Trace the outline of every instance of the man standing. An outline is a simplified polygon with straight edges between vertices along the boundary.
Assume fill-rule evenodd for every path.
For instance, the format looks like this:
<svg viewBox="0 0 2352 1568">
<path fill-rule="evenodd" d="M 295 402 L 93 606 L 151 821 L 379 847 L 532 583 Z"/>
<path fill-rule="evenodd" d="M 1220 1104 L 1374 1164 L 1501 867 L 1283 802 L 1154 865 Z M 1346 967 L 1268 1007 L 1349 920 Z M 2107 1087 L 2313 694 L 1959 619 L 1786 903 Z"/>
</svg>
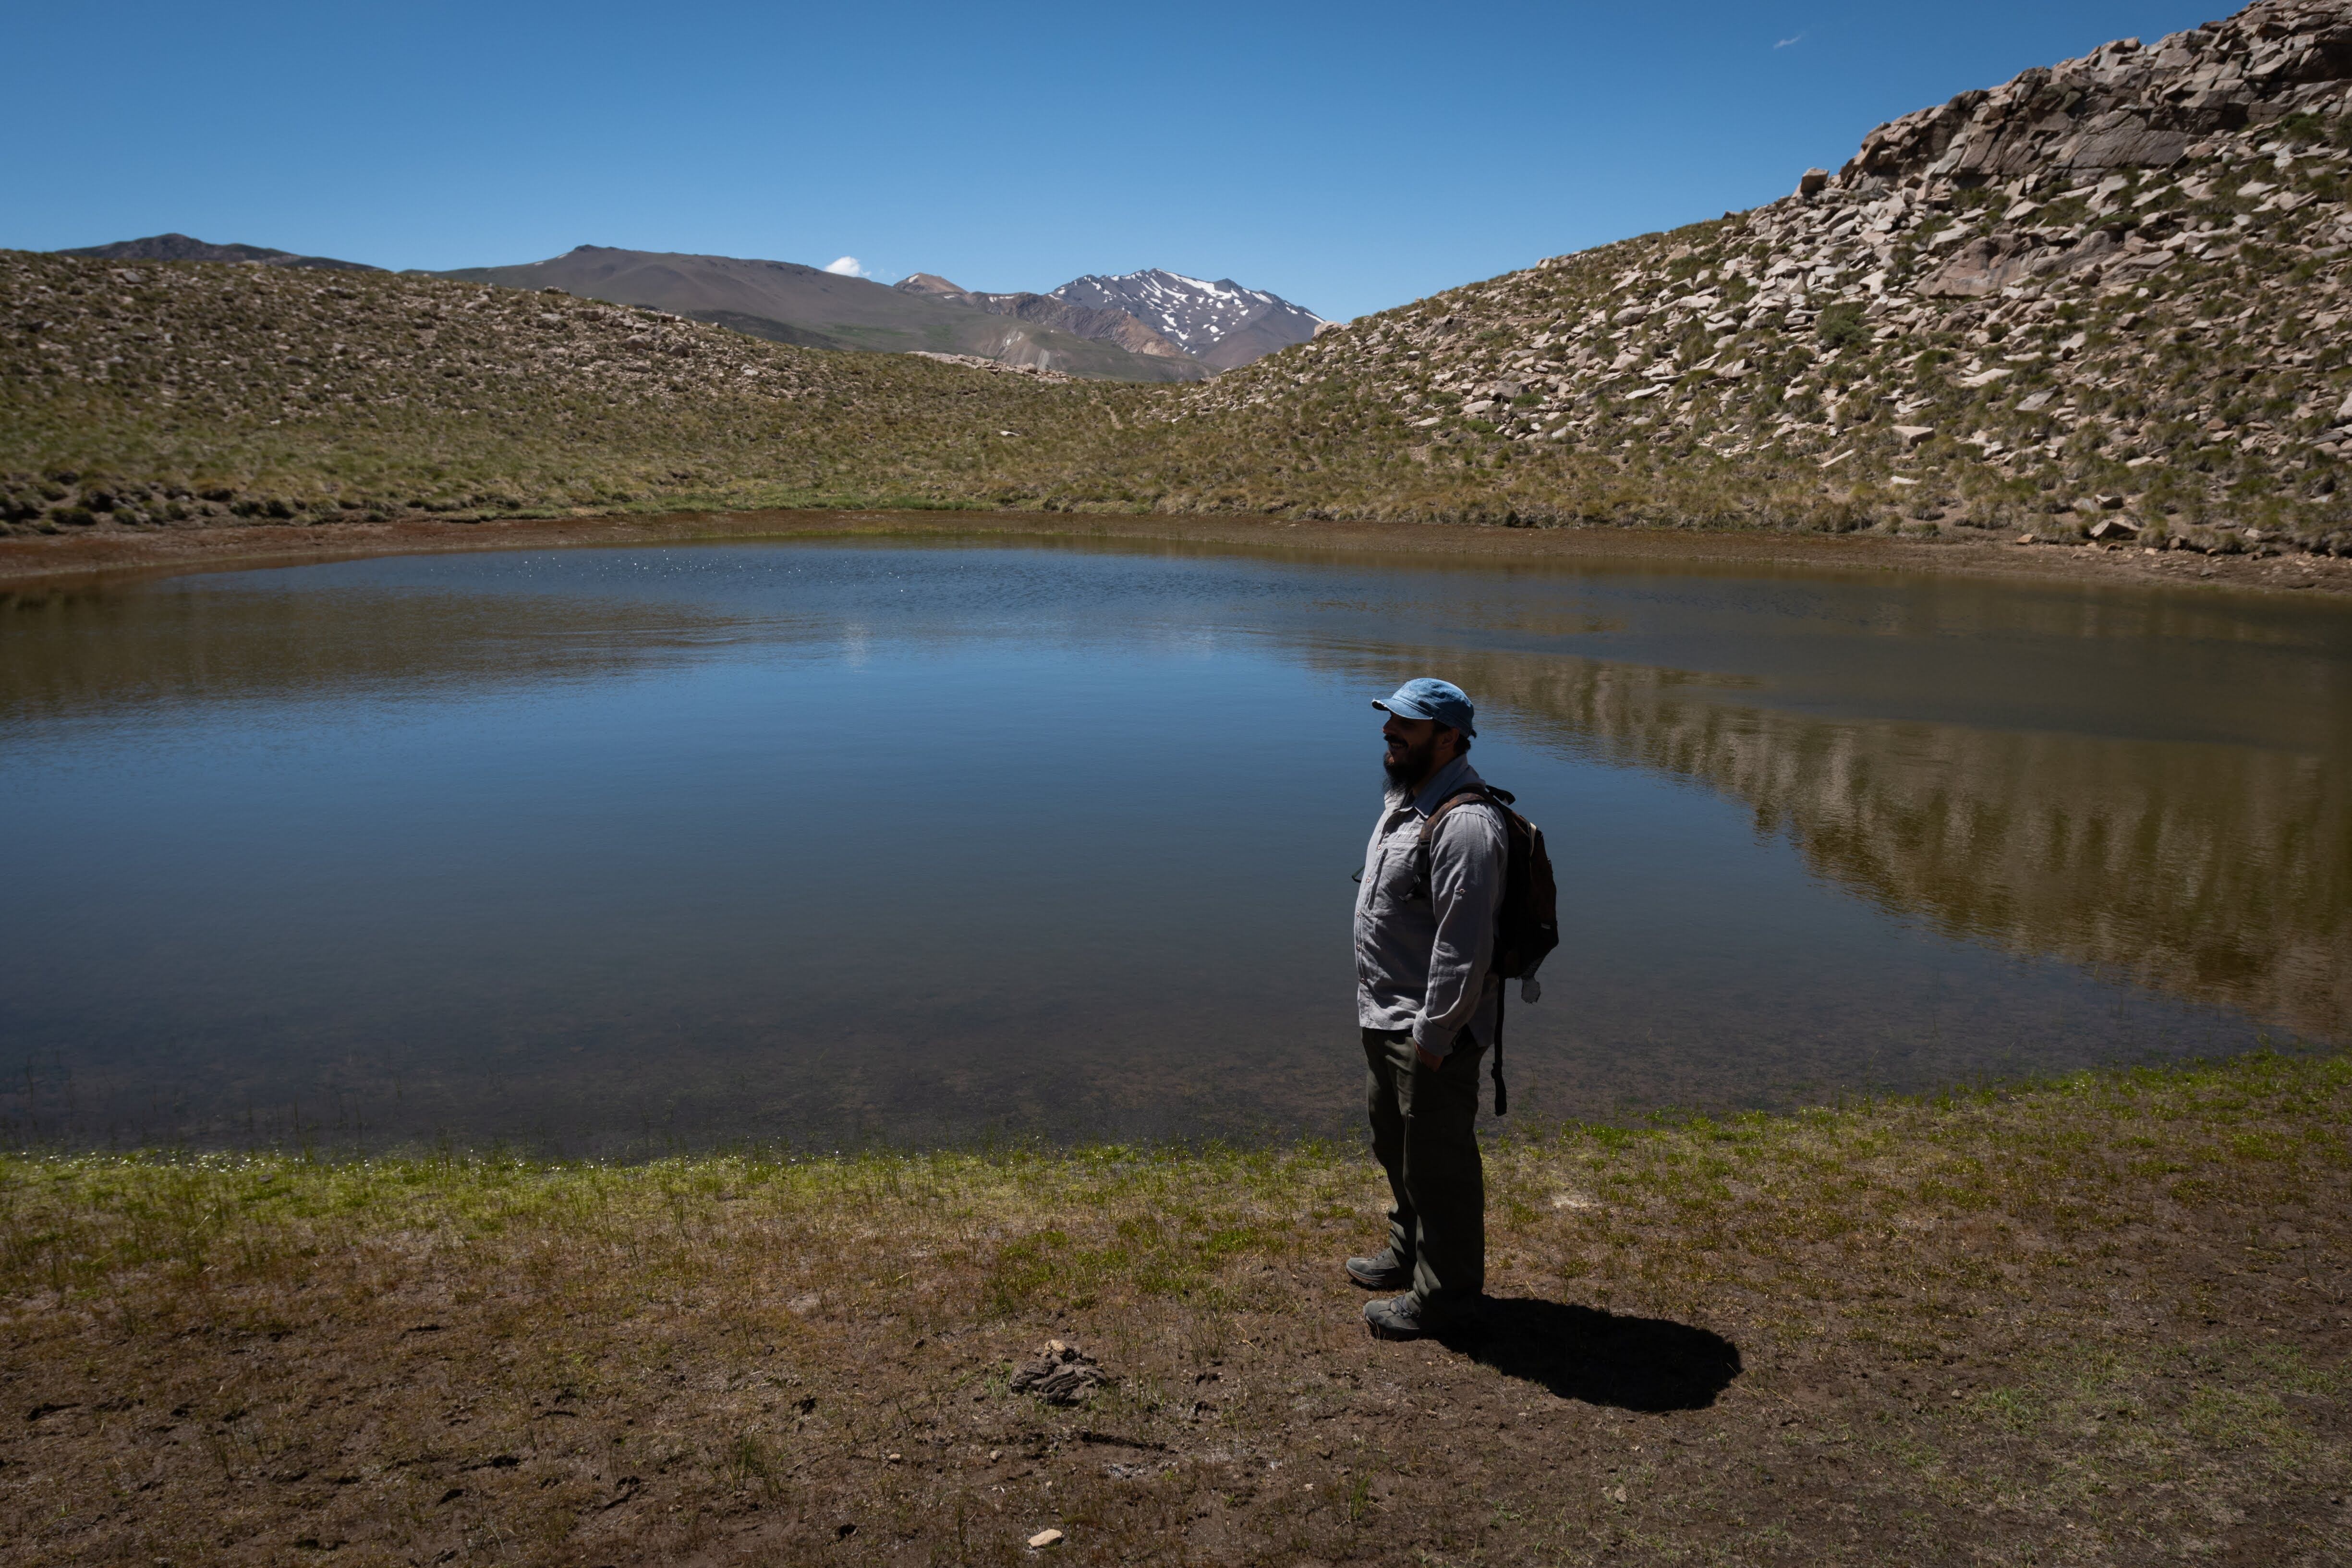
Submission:
<svg viewBox="0 0 2352 1568">
<path fill-rule="evenodd" d="M 1346 1260 L 1354 1281 L 1375 1291 L 1412 1287 L 1407 1294 L 1368 1301 L 1363 1314 L 1377 1337 L 1408 1340 L 1454 1326 L 1477 1307 L 1484 1286 L 1483 1168 L 1475 1133 L 1480 1056 L 1496 1037 L 1500 988 L 1489 973 L 1507 870 L 1507 840 L 1496 810 L 1482 801 L 1442 808 L 1483 783 L 1468 763 L 1475 711 L 1461 689 L 1443 680 L 1417 678 L 1373 707 L 1384 710 L 1386 797 L 1368 847 L 1354 921 L 1359 1016 L 1369 1068 L 1368 1100 L 1373 1148 L 1391 1187 L 1389 1246 L 1376 1256 Z M 1423 826 L 1437 816 L 1424 849 Z"/>
</svg>

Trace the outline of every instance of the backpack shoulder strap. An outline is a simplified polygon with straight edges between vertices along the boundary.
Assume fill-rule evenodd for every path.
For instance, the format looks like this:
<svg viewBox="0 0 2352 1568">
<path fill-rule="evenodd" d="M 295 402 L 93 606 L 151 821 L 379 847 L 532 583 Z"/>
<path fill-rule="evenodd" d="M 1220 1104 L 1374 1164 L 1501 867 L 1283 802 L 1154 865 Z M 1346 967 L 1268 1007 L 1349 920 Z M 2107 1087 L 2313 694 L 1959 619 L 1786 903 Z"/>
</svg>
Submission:
<svg viewBox="0 0 2352 1568">
<path fill-rule="evenodd" d="M 1435 833 L 1442 819 L 1459 806 L 1486 804 L 1496 811 L 1503 836 L 1506 862 L 1510 858 L 1515 836 L 1513 824 L 1516 815 L 1507 803 L 1516 798 L 1507 793 L 1482 784 L 1447 798 L 1422 822 L 1415 850 L 1418 887 L 1433 894 L 1433 845 Z"/>
<path fill-rule="evenodd" d="M 1494 805 L 1506 818 L 1513 815 L 1508 809 L 1515 797 L 1508 793 L 1483 784 L 1465 790 L 1444 800 L 1423 821 L 1419 837 L 1421 849 L 1425 855 L 1433 843 L 1437 826 L 1449 813 L 1465 805 L 1484 804 Z M 1507 821 L 1504 826 L 1508 830 Z"/>
</svg>

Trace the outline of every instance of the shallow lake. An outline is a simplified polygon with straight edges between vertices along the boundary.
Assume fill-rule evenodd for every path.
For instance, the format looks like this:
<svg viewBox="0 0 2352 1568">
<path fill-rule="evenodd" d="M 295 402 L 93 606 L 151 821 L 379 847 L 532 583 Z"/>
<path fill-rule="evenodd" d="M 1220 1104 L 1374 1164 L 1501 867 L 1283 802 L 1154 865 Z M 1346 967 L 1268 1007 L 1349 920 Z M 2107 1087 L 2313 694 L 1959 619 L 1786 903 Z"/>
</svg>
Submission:
<svg viewBox="0 0 2352 1568">
<path fill-rule="evenodd" d="M 509 1147 L 619 1156 L 749 1140 L 813 1147 L 1014 1138 L 1261 1136 L 1351 1130 L 1360 1096 L 1349 938 L 1352 881 L 1379 798 L 1379 715 L 1368 703 L 1417 673 L 1456 679 L 1480 704 L 1476 765 L 1546 828 L 1560 877 L 1565 943 L 1507 1028 L 1514 1123 L 1788 1104 L 2352 1037 L 2352 614 L 2298 600 L 1662 564 L 1496 566 L 1293 552 L 927 543 L 740 543 L 389 558 L 0 595 L 0 815 L 9 837 L 0 913 L 0 1137 L 13 1143 Z"/>
</svg>

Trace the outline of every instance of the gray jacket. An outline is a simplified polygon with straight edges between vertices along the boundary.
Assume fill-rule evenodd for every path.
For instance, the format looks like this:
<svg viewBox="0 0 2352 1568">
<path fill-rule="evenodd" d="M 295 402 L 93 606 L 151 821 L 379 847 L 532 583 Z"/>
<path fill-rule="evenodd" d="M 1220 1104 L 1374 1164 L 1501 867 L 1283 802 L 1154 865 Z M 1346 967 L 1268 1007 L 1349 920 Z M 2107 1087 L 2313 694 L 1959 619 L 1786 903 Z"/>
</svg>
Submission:
<svg viewBox="0 0 2352 1568">
<path fill-rule="evenodd" d="M 1421 884 L 1418 845 L 1422 824 L 1445 800 L 1481 780 L 1465 758 L 1456 758 L 1412 795 L 1391 784 L 1369 845 L 1353 921 L 1360 1026 L 1411 1031 L 1416 1044 L 1436 1057 L 1449 1055 L 1457 1033 L 1466 1027 L 1480 1048 L 1494 1040 L 1500 985 L 1488 973 L 1507 863 L 1504 830 L 1493 809 L 1479 804 L 1458 808 L 1441 820 L 1431 847 L 1429 884 Z"/>
</svg>

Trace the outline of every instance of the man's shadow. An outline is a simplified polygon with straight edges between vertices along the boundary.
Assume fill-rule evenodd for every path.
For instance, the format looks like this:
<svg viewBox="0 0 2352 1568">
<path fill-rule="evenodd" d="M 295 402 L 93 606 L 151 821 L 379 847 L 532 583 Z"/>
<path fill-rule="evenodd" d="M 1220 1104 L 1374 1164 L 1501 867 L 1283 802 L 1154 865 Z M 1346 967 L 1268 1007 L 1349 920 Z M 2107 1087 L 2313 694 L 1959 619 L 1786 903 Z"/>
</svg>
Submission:
<svg viewBox="0 0 2352 1568">
<path fill-rule="evenodd" d="M 1617 1316 L 1605 1310 L 1528 1298 L 1489 1298 L 1475 1325 L 1437 1335 L 1441 1343 L 1507 1375 L 1539 1384 L 1559 1397 L 1644 1413 L 1706 1409 L 1743 1370 L 1737 1345 L 1714 1332 L 1665 1320 Z"/>
</svg>

